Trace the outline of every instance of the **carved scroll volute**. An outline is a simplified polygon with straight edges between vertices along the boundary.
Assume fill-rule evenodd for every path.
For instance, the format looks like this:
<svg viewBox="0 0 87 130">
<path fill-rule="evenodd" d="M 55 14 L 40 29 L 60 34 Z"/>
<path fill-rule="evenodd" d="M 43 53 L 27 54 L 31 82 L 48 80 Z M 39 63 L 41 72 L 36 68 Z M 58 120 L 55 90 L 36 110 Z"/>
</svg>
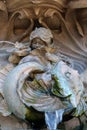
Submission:
<svg viewBox="0 0 87 130">
<path fill-rule="evenodd" d="M 7 30 L 7 26 L 8 18 L 8 14 L 7 10 L 6 5 L 4 2 L 0 1 L 0 40 L 3 40 L 5 37 Z"/>
<path fill-rule="evenodd" d="M 77 19 L 75 21 L 77 29 L 78 32 L 80 36 L 84 37 L 84 36 L 87 31 L 86 27 L 87 29 L 87 1 L 85 0 L 82 1 L 80 0 L 75 2 L 70 2 L 68 6 L 68 10 L 73 12 L 74 14 L 74 18 L 72 19 Z"/>
<path fill-rule="evenodd" d="M 10 14 L 8 27 L 8 31 L 6 39 L 8 40 L 17 41 L 22 41 L 26 38 L 28 41 L 30 32 L 37 26 L 36 20 L 37 21 L 39 25 L 38 24 L 39 27 L 42 26 L 46 28 L 50 28 L 53 31 L 54 35 L 54 40 L 56 44 L 57 42 L 57 47 L 59 48 L 58 52 L 59 51 L 74 58 L 79 60 L 85 62 L 87 57 L 87 53 L 86 48 L 87 44 L 86 42 L 87 40 L 85 36 L 87 29 L 86 30 L 87 26 L 86 22 L 87 20 L 87 13 L 86 4 L 84 7 L 86 8 L 84 10 L 83 7 L 82 7 L 84 5 L 85 1 L 86 0 L 83 0 L 83 2 L 76 1 L 71 2 L 68 6 L 67 1 L 67 0 L 60 1 L 62 0 L 51 0 L 53 1 L 47 0 L 49 1 L 43 0 L 26 0 L 22 1 L 18 0 L 10 1 L 12 0 L 7 0 L 7 6 L 9 15 Z M 20 21 L 19 26 L 17 21 Z M 78 5 L 79 4 L 79 9 L 77 9 Z M 75 9 L 74 7 L 75 4 Z M 66 11 L 65 9 L 66 6 Z M 77 4 L 77 8 L 76 6 Z M 81 5 L 82 5 L 81 7 L 80 6 Z M 71 16 L 72 14 L 72 18 Z M 22 24 L 21 22 L 22 20 Z"/>
<path fill-rule="evenodd" d="M 18 9 L 24 8 L 28 8 L 32 6 L 33 7 L 37 6 L 35 7 L 41 6 L 39 7 L 45 6 L 46 7 L 47 5 L 48 9 L 50 7 L 55 8 L 61 11 L 63 11 L 64 8 L 66 4 L 67 0 L 50 0 L 52 1 L 48 0 L 49 1 L 45 0 L 21 0 L 23 1 L 19 0 L 10 1 L 12 0 L 6 0 L 7 6 L 9 12 L 12 12 Z"/>
<path fill-rule="evenodd" d="M 32 15 L 31 11 L 26 9 L 21 9 L 23 10 L 20 10 L 13 12 L 8 22 L 8 30 L 6 38 L 8 40 L 15 41 L 13 42 L 18 41 L 24 40 L 22 39 L 25 38 L 26 38 L 28 34 L 28 37 L 30 32 L 31 32 L 34 25 L 34 23 L 32 19 Z"/>
<path fill-rule="evenodd" d="M 60 36 L 58 34 L 56 38 L 58 42 L 59 39 L 59 44 L 61 43 L 59 51 L 60 50 L 65 54 L 69 56 L 74 60 L 75 68 L 80 72 L 85 71 L 83 70 L 87 68 L 86 58 L 87 60 L 87 34 L 86 36 L 87 32 L 87 10 L 86 6 L 87 2 L 85 0 L 81 1 L 80 0 L 75 2 L 76 1 L 71 2 L 67 5 L 67 9 L 65 14 L 63 18 L 62 25 L 62 32 Z"/>
<path fill-rule="evenodd" d="M 33 21 L 35 21 L 37 20 L 40 25 L 41 26 L 52 29 L 59 28 L 59 17 L 58 19 L 55 15 L 54 17 L 54 12 L 59 12 L 63 13 L 64 12 L 64 8 L 65 6 L 66 0 L 63 1 L 59 0 L 51 0 L 53 1 L 47 0 L 49 1 L 43 0 L 26 0 L 22 1 L 18 0 L 14 0 L 13 3 L 11 0 L 7 0 L 6 3 L 9 15 L 8 28 L 7 37 L 6 35 L 6 40 L 17 41 L 21 41 L 25 39 L 25 37 L 28 41 L 27 35 L 28 37 L 33 28 L 34 27 L 32 26 L 37 27 Z M 19 26 L 18 24 L 19 21 Z"/>
<path fill-rule="evenodd" d="M 69 27 L 70 31 L 68 32 L 70 33 L 73 40 L 74 40 L 73 45 L 75 44 L 75 48 L 77 46 L 79 53 L 85 57 L 87 56 L 87 39 L 86 41 L 87 37 L 86 39 L 87 29 L 87 1 L 83 0 L 84 1 L 79 0 L 79 1 L 70 2 L 68 6 L 68 8 L 65 19 L 68 27 Z M 72 18 L 71 16 L 72 14 Z"/>
</svg>

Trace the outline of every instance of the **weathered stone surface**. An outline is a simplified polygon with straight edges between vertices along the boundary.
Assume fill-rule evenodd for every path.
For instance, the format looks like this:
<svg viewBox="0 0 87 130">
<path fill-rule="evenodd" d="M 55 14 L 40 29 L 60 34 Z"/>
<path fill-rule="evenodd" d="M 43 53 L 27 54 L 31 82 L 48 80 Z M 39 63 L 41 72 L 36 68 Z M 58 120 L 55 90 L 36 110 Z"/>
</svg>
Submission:
<svg viewBox="0 0 87 130">
<path fill-rule="evenodd" d="M 71 130 L 80 125 L 79 120 L 76 118 L 74 118 L 70 120 L 66 122 L 65 121 L 65 126 L 66 130 Z"/>
<path fill-rule="evenodd" d="M 13 115 L 9 117 L 4 117 L 0 115 L 0 130 L 18 130 L 16 129 L 23 130 L 28 130 L 26 129 L 30 128 L 25 122 L 19 119 L 18 119 L 14 116 Z"/>
<path fill-rule="evenodd" d="M 82 77 L 82 81 L 84 82 L 85 86 L 85 91 L 86 103 L 87 101 L 87 50 L 87 0 L 21 0 L 13 0 L 15 1 L 9 0 L 0 0 L 0 40 L 3 40 L 3 42 L 0 41 L 0 69 L 8 63 L 9 53 L 9 51 L 7 54 L 6 49 L 10 51 L 12 43 L 8 45 L 4 43 L 6 42 L 4 41 L 13 42 L 14 45 L 16 41 L 17 42 L 21 43 L 20 42 L 24 43 L 28 42 L 29 44 L 30 40 L 29 37 L 31 32 L 36 28 L 41 27 L 48 28 L 52 31 L 53 37 L 53 39 L 52 39 L 56 49 L 57 49 L 57 53 L 55 50 L 55 54 L 58 53 L 62 54 L 64 58 L 64 60 L 69 59 L 67 62 L 72 65 L 73 69 L 76 69 Z M 21 120 L 16 118 L 15 116 L 11 115 L 10 117 L 6 117 L 0 116 L 0 130 L 10 130 L 25 129 L 25 130 L 31 126 Z M 69 121 L 65 122 L 65 124 L 66 130 L 70 130 L 80 125 L 78 118 L 74 118 Z M 87 129 L 85 123 L 86 125 L 87 121 L 86 117 L 82 116 L 81 119 L 84 125 L 84 130 L 86 130 Z M 27 54 L 25 53 L 21 53 L 22 55 L 20 56 L 23 56 Z M 20 59 L 20 58 L 15 62 L 18 63 Z M 13 60 L 14 62 L 14 59 L 9 59 L 9 61 Z M 16 58 L 14 57 L 9 57 L 12 58 Z"/>
</svg>

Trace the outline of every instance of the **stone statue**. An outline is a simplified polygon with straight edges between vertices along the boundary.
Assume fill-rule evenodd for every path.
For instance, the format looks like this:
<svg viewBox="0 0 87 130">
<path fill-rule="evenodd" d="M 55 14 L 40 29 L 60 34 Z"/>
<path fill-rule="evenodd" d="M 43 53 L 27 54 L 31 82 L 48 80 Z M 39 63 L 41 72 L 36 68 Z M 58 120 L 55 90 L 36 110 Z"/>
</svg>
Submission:
<svg viewBox="0 0 87 130">
<path fill-rule="evenodd" d="M 63 119 L 64 116 L 68 114 L 74 117 L 81 117 L 83 115 L 87 116 L 87 77 L 86 79 L 87 73 L 87 23 L 87 4 L 86 0 L 81 1 L 55 0 L 50 1 L 36 0 L 38 1 L 32 0 L 19 1 L 14 0 L 14 2 L 9 0 L 5 1 L 0 1 L 1 9 L 2 13 L 0 15 L 3 16 L 0 23 L 1 30 L 0 33 L 0 98 L 1 102 L 0 107 L 0 111 L 3 116 L 9 116 L 13 113 L 17 117 L 24 120 L 36 122 L 45 119 L 46 124 L 48 129 L 51 130 L 53 129 L 56 130 L 58 125 Z"/>
</svg>

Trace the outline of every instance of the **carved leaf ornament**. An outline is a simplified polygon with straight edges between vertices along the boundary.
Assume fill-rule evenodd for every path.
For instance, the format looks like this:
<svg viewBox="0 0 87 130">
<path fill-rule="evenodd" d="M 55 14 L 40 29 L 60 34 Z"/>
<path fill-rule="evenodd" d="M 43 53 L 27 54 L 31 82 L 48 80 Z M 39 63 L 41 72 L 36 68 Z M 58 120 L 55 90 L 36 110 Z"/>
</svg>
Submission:
<svg viewBox="0 0 87 130">
<path fill-rule="evenodd" d="M 8 116 L 12 113 L 18 117 L 23 119 L 34 120 L 43 118 L 43 112 L 52 112 L 63 108 L 65 112 L 69 107 L 73 111 L 72 116 L 80 116 L 87 111 L 87 50 L 87 1 L 85 0 L 50 0 L 15 0 L 13 1 L 9 0 L 3 1 L 1 0 L 0 3 L 0 96 L 1 94 L 0 101 L 1 99 L 0 107 L 0 111 L 4 116 Z M 34 110 L 32 114 L 31 106 Z M 31 115 L 35 114 L 35 117 Z"/>
</svg>

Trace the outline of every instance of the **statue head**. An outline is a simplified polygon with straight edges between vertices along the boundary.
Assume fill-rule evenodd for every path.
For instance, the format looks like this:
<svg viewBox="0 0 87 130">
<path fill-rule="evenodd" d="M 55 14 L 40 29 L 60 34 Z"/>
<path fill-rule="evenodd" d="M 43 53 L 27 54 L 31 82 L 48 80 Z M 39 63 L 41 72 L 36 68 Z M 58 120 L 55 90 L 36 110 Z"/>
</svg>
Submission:
<svg viewBox="0 0 87 130">
<path fill-rule="evenodd" d="M 48 46 L 48 47 L 52 45 L 53 41 L 53 36 L 50 29 L 47 29 L 43 27 L 39 27 L 41 28 L 36 28 L 35 30 L 31 32 L 30 37 L 31 47 L 35 49 L 36 48 L 41 47 Z"/>
</svg>

